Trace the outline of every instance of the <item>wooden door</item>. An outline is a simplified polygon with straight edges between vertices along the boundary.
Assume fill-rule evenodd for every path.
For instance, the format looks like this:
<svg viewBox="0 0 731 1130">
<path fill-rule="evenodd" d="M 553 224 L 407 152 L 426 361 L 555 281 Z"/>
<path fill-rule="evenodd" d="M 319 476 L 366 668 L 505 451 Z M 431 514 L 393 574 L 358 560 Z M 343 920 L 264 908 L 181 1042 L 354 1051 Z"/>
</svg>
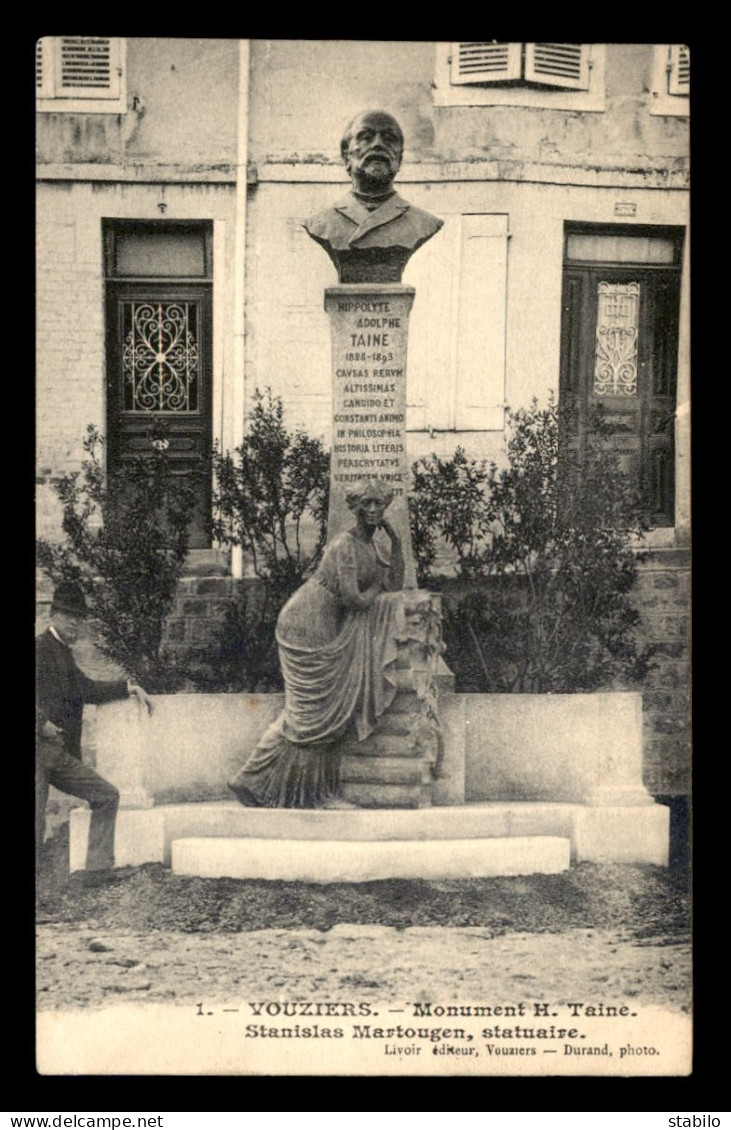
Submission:
<svg viewBox="0 0 731 1130">
<path fill-rule="evenodd" d="M 212 376 L 211 353 L 212 317 L 210 288 L 200 285 L 115 282 L 108 284 L 107 299 L 108 351 L 108 456 L 111 468 L 150 450 L 150 431 L 155 421 L 164 421 L 169 444 L 168 454 L 176 474 L 185 475 L 207 463 L 210 452 L 212 428 Z M 210 475 L 196 476 L 198 498 L 190 530 L 191 548 L 209 547 Z"/>
<path fill-rule="evenodd" d="M 569 429 L 574 443 L 583 449 L 597 409 L 613 430 L 612 443 L 623 467 L 637 485 L 646 504 L 647 519 L 652 526 L 674 525 L 674 451 L 679 305 L 679 273 L 672 269 L 649 268 L 643 265 L 567 264 L 564 270 L 560 396 L 563 404 L 571 409 Z"/>
</svg>

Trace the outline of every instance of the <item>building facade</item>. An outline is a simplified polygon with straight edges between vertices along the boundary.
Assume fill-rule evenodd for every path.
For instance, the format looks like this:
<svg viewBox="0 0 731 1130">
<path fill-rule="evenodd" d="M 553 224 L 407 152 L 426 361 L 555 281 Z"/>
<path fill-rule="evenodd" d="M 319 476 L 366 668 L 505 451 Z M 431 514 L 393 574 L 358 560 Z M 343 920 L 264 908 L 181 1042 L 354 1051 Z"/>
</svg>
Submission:
<svg viewBox="0 0 731 1130">
<path fill-rule="evenodd" d="M 506 410 L 554 395 L 573 406 L 582 429 L 598 404 L 617 426 L 621 458 L 648 498 L 653 556 L 640 581 L 645 635 L 666 650 L 657 684 L 647 687 L 646 783 L 656 794 L 684 793 L 688 787 L 687 656 L 690 513 L 689 212 L 689 51 L 681 44 L 537 44 L 46 37 L 37 45 L 37 425 L 39 533 L 53 538 L 60 522 L 53 477 L 79 466 L 86 424 L 95 423 L 109 437 L 108 458 L 114 462 L 144 448 L 150 412 L 166 417 L 174 456 L 183 468 L 218 445 L 231 450 L 240 440 L 256 389 L 282 396 L 287 422 L 331 443 L 330 338 L 322 290 L 336 281 L 333 265 L 303 229 L 301 221 L 339 196 L 348 182 L 338 151 L 344 124 L 363 108 L 386 108 L 398 118 L 405 135 L 405 154 L 397 185 L 409 201 L 444 219 L 444 228 L 408 264 L 403 281 L 417 287 L 409 338 L 407 418 L 409 457 L 452 454 L 458 443 L 473 457 L 504 458 Z M 211 495 L 203 484 L 194 535 L 196 570 L 240 576 L 246 564 L 210 545 L 204 522 Z M 187 597 L 207 608 L 200 586 Z M 195 631 L 180 615 L 176 631 Z"/>
</svg>

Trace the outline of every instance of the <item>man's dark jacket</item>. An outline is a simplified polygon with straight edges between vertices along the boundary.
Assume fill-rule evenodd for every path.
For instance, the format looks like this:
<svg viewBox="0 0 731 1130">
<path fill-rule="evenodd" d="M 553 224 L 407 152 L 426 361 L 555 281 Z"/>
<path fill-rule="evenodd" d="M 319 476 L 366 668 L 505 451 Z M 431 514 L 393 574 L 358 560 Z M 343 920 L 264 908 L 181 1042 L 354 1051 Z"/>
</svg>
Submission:
<svg viewBox="0 0 731 1130">
<path fill-rule="evenodd" d="M 79 669 L 68 646 L 55 637 L 51 631 L 47 631 L 36 638 L 36 700 L 37 720 L 41 729 L 45 719 L 49 719 L 63 731 L 65 747 L 68 753 L 81 760 L 82 713 L 84 703 L 99 704 L 127 697 L 127 680 L 102 681 L 92 680 Z"/>
</svg>

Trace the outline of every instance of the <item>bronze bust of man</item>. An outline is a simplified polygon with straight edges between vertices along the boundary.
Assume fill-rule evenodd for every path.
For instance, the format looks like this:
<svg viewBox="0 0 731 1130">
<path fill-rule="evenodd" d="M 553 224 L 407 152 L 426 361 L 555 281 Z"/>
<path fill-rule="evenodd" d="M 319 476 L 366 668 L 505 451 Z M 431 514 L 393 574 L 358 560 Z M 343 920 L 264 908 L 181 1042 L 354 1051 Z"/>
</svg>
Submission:
<svg viewBox="0 0 731 1130">
<path fill-rule="evenodd" d="M 341 154 L 352 181 L 352 190 L 333 206 L 314 215 L 303 224 L 309 235 L 323 246 L 338 269 L 338 281 L 342 283 L 383 282 L 400 282 L 403 269 L 411 255 L 443 226 L 442 220 L 408 203 L 394 190 L 393 182 L 401 163 L 404 145 L 403 133 L 397 121 L 387 112 L 377 110 L 362 112 L 348 124 L 341 142 Z"/>
</svg>

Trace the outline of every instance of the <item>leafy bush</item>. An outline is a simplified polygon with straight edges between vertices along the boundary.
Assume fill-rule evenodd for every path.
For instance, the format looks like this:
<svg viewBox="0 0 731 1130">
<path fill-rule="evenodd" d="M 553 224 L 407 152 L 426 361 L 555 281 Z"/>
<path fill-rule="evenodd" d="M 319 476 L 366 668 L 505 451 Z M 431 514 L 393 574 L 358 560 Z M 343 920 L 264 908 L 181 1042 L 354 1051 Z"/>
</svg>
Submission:
<svg viewBox="0 0 731 1130">
<path fill-rule="evenodd" d="M 213 536 L 222 543 L 241 547 L 259 583 L 243 587 L 241 599 L 230 607 L 217 644 L 205 657 L 217 685 L 233 690 L 270 690 L 282 687 L 275 638 L 276 619 L 284 603 L 318 565 L 326 541 L 329 488 L 329 458 L 320 440 L 313 439 L 300 430 L 290 431 L 284 426 L 282 399 L 257 391 L 246 434 L 240 446 L 231 453 L 214 452 L 213 465 L 215 474 Z"/>
<path fill-rule="evenodd" d="M 437 539 L 439 535 L 456 555 L 460 577 L 480 576 L 483 570 L 485 542 L 489 535 L 489 524 L 487 515 L 488 493 L 494 470 L 483 461 L 469 460 L 460 446 L 449 461 L 433 455 L 412 465 L 412 490 L 408 498 L 413 548 L 419 584 L 428 587 L 437 550 Z"/>
<path fill-rule="evenodd" d="M 151 691 L 173 690 L 178 678 L 162 648 L 163 622 L 171 609 L 188 547 L 188 534 L 196 497 L 196 473 L 184 477 L 172 474 L 164 426 L 155 424 L 150 434 L 150 453 L 136 457 L 108 474 L 104 468 L 104 438 L 93 424 L 88 426 L 83 445 L 86 455 L 80 471 L 65 474 L 53 485 L 63 507 L 63 542 L 57 544 L 41 538 L 37 542 L 38 563 L 56 585 L 62 579 L 75 579 L 87 594 L 93 616 L 98 620 L 104 651 Z"/>
<path fill-rule="evenodd" d="M 534 400 L 529 408 L 510 413 L 506 468 L 469 459 L 459 447 L 450 461 L 432 456 L 415 464 L 411 505 L 418 529 L 426 529 L 415 546 L 421 583 L 441 587 L 432 575 L 437 533 L 456 552 L 459 592 L 445 597 L 445 634 L 448 660 L 462 662 L 470 689 L 545 693 L 590 690 L 644 675 L 650 654 L 636 651 L 636 629 L 640 618 L 630 599 L 637 568 L 636 546 L 642 535 L 642 506 L 609 444 L 609 431 L 599 418 L 580 457 L 570 442 L 568 420 L 552 398 L 544 409 Z"/>
</svg>

